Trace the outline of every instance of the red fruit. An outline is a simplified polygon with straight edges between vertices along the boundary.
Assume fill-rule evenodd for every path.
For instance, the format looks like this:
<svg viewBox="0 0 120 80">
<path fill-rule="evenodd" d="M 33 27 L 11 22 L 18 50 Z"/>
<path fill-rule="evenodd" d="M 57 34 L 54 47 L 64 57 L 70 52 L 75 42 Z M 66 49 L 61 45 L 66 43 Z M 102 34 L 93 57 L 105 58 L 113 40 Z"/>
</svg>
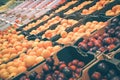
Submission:
<svg viewBox="0 0 120 80">
<path fill-rule="evenodd" d="M 107 50 L 111 50 L 115 48 L 116 46 L 114 44 L 110 44 L 107 48 L 109 49 Z"/>
<path fill-rule="evenodd" d="M 75 65 L 71 65 L 70 68 L 73 72 L 74 71 L 76 70 L 76 66 Z"/>
<path fill-rule="evenodd" d="M 81 42 L 86 43 L 90 40 L 86 39 L 85 39 Z"/>
<path fill-rule="evenodd" d="M 108 37 L 103 39 L 103 43 L 108 45 L 112 43 L 113 42 L 112 38 Z"/>
<path fill-rule="evenodd" d="M 100 47 L 102 46 L 102 44 L 100 40 L 95 40 L 94 42 L 95 46 Z"/>
<path fill-rule="evenodd" d="M 93 38 L 88 39 L 93 42 L 96 40 L 96 39 L 92 37 Z"/>
<path fill-rule="evenodd" d="M 102 75 L 98 72 L 94 72 L 91 77 L 93 80 L 100 80 L 101 76 Z"/>
<path fill-rule="evenodd" d="M 77 72 L 79 75 L 82 70 L 82 68 L 77 68 L 76 70 L 76 74 Z"/>
<path fill-rule="evenodd" d="M 84 62 L 80 61 L 77 66 L 81 68 L 84 67 L 85 63 L 84 65 Z"/>
<path fill-rule="evenodd" d="M 73 65 L 77 65 L 79 61 L 80 60 L 76 60 L 76 59 L 72 61 L 72 63 Z"/>
<path fill-rule="evenodd" d="M 90 47 L 93 47 L 94 45 L 94 43 L 92 42 L 88 42 L 88 46 Z"/>
<path fill-rule="evenodd" d="M 67 65 L 70 66 L 72 65 L 72 62 L 71 62 Z"/>
<path fill-rule="evenodd" d="M 107 49 L 105 47 L 101 47 L 100 46 L 99 51 L 103 52 Z"/>
<path fill-rule="evenodd" d="M 59 67 L 60 71 L 61 70 L 65 67 L 66 67 L 66 64 L 61 64 Z"/>
</svg>

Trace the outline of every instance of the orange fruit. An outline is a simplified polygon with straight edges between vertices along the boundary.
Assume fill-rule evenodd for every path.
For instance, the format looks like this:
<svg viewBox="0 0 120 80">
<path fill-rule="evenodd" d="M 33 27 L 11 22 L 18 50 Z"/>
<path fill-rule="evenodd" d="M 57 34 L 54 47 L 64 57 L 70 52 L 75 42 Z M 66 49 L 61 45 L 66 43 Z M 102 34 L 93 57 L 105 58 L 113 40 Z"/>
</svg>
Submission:
<svg viewBox="0 0 120 80">
<path fill-rule="evenodd" d="M 46 50 L 43 50 L 42 54 L 41 55 L 42 57 L 47 58 L 51 56 L 51 55 L 50 51 Z"/>
</svg>

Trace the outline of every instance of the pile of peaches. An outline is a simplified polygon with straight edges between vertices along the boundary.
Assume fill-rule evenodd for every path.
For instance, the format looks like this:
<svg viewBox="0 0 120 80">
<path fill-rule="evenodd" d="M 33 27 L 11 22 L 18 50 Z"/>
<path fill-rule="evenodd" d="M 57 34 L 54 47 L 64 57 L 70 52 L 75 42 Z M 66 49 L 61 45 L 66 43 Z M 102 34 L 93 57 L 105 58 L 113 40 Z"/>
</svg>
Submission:
<svg viewBox="0 0 120 80">
<path fill-rule="evenodd" d="M 114 16 L 120 14 L 120 5 L 116 5 L 114 6 L 113 6 L 111 10 L 106 11 L 105 14 L 107 16 Z"/>
<path fill-rule="evenodd" d="M 68 8 L 70 6 L 76 3 L 77 1 L 78 0 L 74 0 L 69 2 L 68 3 L 61 7 L 56 10 L 55 9 L 55 13 L 57 13 Z"/>
<path fill-rule="evenodd" d="M 96 11 L 97 10 L 99 10 L 103 8 L 104 6 L 105 8 L 105 5 L 113 1 L 114 0 L 98 0 L 100 1 L 96 2 L 96 4 L 88 9 L 83 9 L 83 10 L 81 14 L 83 15 L 87 15 L 92 13 Z"/>
<path fill-rule="evenodd" d="M 89 36 L 91 33 L 92 32 L 95 30 L 98 30 L 108 24 L 106 23 L 108 22 L 103 22 L 94 21 L 90 22 L 86 22 L 86 24 L 85 25 L 81 25 L 77 27 L 74 28 L 73 31 L 72 31 L 68 33 L 65 31 L 61 32 L 60 36 L 61 34 L 61 38 L 57 40 L 58 43 L 65 44 L 71 44 L 81 37 L 84 36 Z"/>
<path fill-rule="evenodd" d="M 40 19 L 35 22 L 33 22 L 24 27 L 23 30 L 27 30 L 36 26 L 40 23 L 48 19 L 50 17 L 47 15 L 45 15 L 41 18 L 43 19 Z"/>
<path fill-rule="evenodd" d="M 49 39 L 56 35 L 57 34 L 59 34 L 67 28 L 72 26 L 78 22 L 79 21 L 77 21 L 73 19 L 62 19 L 62 20 L 58 26 L 57 24 L 57 27 L 53 30 L 48 30 L 44 33 L 45 34 L 41 36 L 44 38 L 48 38 Z"/>
<path fill-rule="evenodd" d="M 22 35 L 18 35 L 18 34 L 15 29 L 18 27 L 16 26 L 12 26 L 14 27 L 7 27 L 9 28 L 5 30 L 0 32 L 0 78 L 5 79 L 5 80 L 9 78 L 14 77 L 19 74 L 25 71 L 29 68 L 37 64 L 55 53 L 62 48 L 61 47 L 60 45 L 52 45 L 54 44 L 50 41 L 41 41 L 38 39 L 37 39 L 34 41 L 29 41 Z"/>
<path fill-rule="evenodd" d="M 84 1 L 84 2 L 77 6 L 72 8 L 73 9 L 69 9 L 69 10 L 63 14 L 67 14 L 66 15 L 74 13 L 74 12 L 79 10 L 83 8 L 85 6 L 91 3 L 93 1 Z"/>
<path fill-rule="evenodd" d="M 51 19 L 47 21 L 48 22 L 43 25 L 39 26 L 36 30 L 33 30 L 29 33 L 32 34 L 38 34 L 38 33 L 43 31 L 47 29 L 52 25 L 57 23 L 62 20 L 62 18 L 58 16 L 56 16 Z"/>
<path fill-rule="evenodd" d="M 23 42 L 23 44 L 20 44 L 20 42 L 16 41 L 18 42 L 14 44 L 14 45 L 18 43 L 19 43 L 19 45 L 22 45 L 18 47 L 18 50 L 16 48 L 12 48 L 12 50 L 13 50 L 17 52 L 19 50 L 22 51 L 21 49 L 25 49 L 24 48 L 26 49 L 26 47 L 30 47 L 24 52 L 21 52 L 19 55 L 19 57 L 5 64 L 4 63 L 0 65 L 0 78 L 5 79 L 9 78 L 14 77 L 19 74 L 25 71 L 29 68 L 30 68 L 35 65 L 39 63 L 44 60 L 44 59 L 49 57 L 55 53 L 59 50 L 60 50 L 61 46 L 58 45 L 54 46 L 53 45 L 51 41 L 39 41 L 38 39 L 34 41 L 28 41 L 28 45 L 26 39 L 25 42 Z M 8 48 L 8 49 L 5 49 L 6 52 L 7 50 L 6 54 L 5 52 L 3 53 L 4 52 L 0 53 L 5 55 L 1 55 L 1 57 L 7 57 L 7 59 L 10 55 L 11 58 L 11 54 L 13 56 L 12 54 L 16 54 L 18 53 L 13 52 L 10 53 L 8 50 L 9 49 L 10 51 L 11 49 Z M 9 54 L 8 56 L 8 52 L 9 52 Z M 24 46 L 23 45 L 24 43 Z"/>
</svg>

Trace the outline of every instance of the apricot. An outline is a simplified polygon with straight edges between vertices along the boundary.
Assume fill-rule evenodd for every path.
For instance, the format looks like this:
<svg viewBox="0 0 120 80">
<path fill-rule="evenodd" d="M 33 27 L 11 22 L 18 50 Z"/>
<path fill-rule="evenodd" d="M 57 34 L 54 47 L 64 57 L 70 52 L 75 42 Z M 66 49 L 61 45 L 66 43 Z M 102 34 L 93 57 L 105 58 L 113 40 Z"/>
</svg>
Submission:
<svg viewBox="0 0 120 80">
<path fill-rule="evenodd" d="M 50 51 L 46 50 L 43 50 L 42 54 L 41 55 L 42 57 L 47 58 L 51 56 L 51 55 Z"/>
<path fill-rule="evenodd" d="M 26 56 L 24 60 L 24 61 L 26 65 L 26 67 L 30 67 L 34 65 L 35 63 L 35 57 L 33 56 Z"/>
<path fill-rule="evenodd" d="M 18 73 L 19 73 L 23 72 L 27 70 L 25 66 L 19 66 L 18 69 Z"/>
<path fill-rule="evenodd" d="M 38 57 L 37 57 L 35 61 L 37 62 L 35 63 L 39 63 L 45 59 L 41 56 L 40 56 Z"/>
</svg>

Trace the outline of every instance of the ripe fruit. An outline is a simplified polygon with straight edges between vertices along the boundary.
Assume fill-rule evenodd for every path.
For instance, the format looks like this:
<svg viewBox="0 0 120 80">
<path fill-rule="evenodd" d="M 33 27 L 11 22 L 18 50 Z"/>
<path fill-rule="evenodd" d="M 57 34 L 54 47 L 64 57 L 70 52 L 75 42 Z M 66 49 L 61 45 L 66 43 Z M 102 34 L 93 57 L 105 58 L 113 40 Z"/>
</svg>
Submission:
<svg viewBox="0 0 120 80">
<path fill-rule="evenodd" d="M 93 80 L 100 80 L 101 78 L 101 74 L 98 72 L 94 72 L 91 77 L 92 79 Z"/>
</svg>

